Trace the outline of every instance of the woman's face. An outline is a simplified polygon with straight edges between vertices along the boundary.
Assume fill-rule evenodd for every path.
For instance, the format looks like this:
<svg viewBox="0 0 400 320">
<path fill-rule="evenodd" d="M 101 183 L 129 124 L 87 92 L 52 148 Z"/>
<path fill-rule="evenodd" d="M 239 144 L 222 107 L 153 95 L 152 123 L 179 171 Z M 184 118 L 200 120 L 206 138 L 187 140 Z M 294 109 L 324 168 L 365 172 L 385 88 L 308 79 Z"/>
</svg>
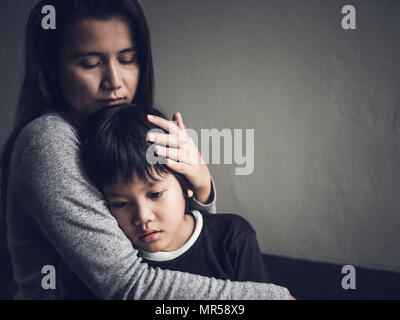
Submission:
<svg viewBox="0 0 400 320">
<path fill-rule="evenodd" d="M 139 73 L 139 66 L 137 60 L 137 50 L 129 22 L 121 17 L 114 17 L 107 20 L 92 18 L 85 18 L 72 23 L 67 27 L 66 38 L 60 51 L 59 59 L 58 78 L 61 90 L 70 107 L 70 112 L 83 118 L 105 107 L 117 104 L 132 102 L 138 85 Z"/>
</svg>

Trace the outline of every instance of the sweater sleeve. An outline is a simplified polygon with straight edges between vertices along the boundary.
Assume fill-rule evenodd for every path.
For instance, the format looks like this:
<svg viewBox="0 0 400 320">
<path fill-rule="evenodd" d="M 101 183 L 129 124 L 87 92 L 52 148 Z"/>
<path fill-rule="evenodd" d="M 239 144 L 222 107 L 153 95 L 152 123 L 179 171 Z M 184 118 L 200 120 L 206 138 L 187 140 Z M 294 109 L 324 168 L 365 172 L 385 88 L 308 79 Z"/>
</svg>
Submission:
<svg viewBox="0 0 400 320">
<path fill-rule="evenodd" d="M 99 191 L 89 183 L 82 171 L 79 155 L 79 140 L 74 129 L 57 116 L 48 116 L 38 124 L 29 126 L 18 140 L 24 141 L 22 150 L 19 155 L 16 173 L 17 183 L 17 200 L 21 208 L 31 219 L 64 261 L 95 295 L 102 299 L 288 299 L 290 295 L 287 289 L 270 284 L 225 281 L 179 272 L 151 268 L 137 256 L 137 251 L 120 229 L 116 221 L 109 212 Z"/>
<path fill-rule="evenodd" d="M 193 206 L 192 210 L 193 209 L 204 212 L 211 213 L 217 213 L 216 204 L 216 189 L 214 180 L 211 177 L 211 193 L 210 198 L 211 200 L 206 204 L 200 203 L 197 199 L 193 198 L 191 202 L 192 207 Z"/>
</svg>

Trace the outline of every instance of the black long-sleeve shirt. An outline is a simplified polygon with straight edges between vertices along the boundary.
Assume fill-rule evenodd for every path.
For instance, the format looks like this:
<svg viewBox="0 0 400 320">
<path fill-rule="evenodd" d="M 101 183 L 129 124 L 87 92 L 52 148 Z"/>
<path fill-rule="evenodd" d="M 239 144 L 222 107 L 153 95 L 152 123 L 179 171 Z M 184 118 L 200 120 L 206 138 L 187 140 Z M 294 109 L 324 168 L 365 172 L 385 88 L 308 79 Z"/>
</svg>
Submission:
<svg viewBox="0 0 400 320">
<path fill-rule="evenodd" d="M 179 256 L 171 260 L 165 261 L 154 261 L 143 258 L 150 266 L 165 269 L 187 272 L 220 279 L 238 281 L 270 282 L 269 276 L 265 267 L 263 258 L 258 245 L 255 231 L 245 219 L 237 215 L 231 214 L 201 214 L 203 227 L 200 234 L 192 246 L 185 252 Z"/>
</svg>

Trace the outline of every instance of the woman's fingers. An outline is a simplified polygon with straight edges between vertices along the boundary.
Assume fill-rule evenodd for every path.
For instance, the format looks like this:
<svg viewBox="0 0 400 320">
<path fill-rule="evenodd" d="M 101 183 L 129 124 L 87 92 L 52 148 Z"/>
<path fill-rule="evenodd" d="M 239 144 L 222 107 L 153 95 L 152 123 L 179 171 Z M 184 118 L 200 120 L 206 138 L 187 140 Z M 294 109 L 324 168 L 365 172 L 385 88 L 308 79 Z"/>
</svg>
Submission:
<svg viewBox="0 0 400 320">
<path fill-rule="evenodd" d="M 181 115 L 178 111 L 173 117 L 175 119 L 176 123 L 160 117 L 152 115 L 148 115 L 148 120 L 154 124 L 165 130 L 169 132 L 170 136 L 165 135 L 164 137 L 162 133 L 156 134 L 158 133 L 149 133 L 148 140 L 150 141 L 175 147 L 179 146 L 183 144 L 187 141 L 188 135 L 187 137 L 186 129 Z"/>
<path fill-rule="evenodd" d="M 166 164 L 170 169 L 181 174 L 185 174 L 190 167 L 188 164 L 182 162 L 178 162 L 168 158 L 166 160 Z"/>
<path fill-rule="evenodd" d="M 188 163 L 190 161 L 189 160 L 186 156 L 183 151 L 175 148 L 168 148 L 157 145 L 158 146 L 155 146 L 154 150 L 157 155 L 179 162 L 184 162 Z"/>
<path fill-rule="evenodd" d="M 194 153 L 195 150 L 191 149 L 192 150 L 185 150 L 174 148 L 169 148 L 158 145 L 154 147 L 154 149 L 155 153 L 160 156 L 179 162 L 183 162 L 192 165 L 197 165 L 202 163 L 201 159 L 201 155 L 197 152 L 198 153 Z"/>
<path fill-rule="evenodd" d="M 174 114 L 173 119 L 177 122 L 177 126 L 181 129 L 186 129 L 184 124 L 183 121 L 181 114 L 178 112 Z"/>
<path fill-rule="evenodd" d="M 177 125 L 173 122 L 163 118 L 153 115 L 148 115 L 148 120 L 155 125 L 165 130 L 171 134 L 173 134 L 178 135 L 179 131 L 179 129 Z"/>
<path fill-rule="evenodd" d="M 149 141 L 160 144 L 172 147 L 177 147 L 178 145 L 178 138 L 177 136 L 163 133 L 150 132 L 146 137 L 147 141 Z"/>
</svg>

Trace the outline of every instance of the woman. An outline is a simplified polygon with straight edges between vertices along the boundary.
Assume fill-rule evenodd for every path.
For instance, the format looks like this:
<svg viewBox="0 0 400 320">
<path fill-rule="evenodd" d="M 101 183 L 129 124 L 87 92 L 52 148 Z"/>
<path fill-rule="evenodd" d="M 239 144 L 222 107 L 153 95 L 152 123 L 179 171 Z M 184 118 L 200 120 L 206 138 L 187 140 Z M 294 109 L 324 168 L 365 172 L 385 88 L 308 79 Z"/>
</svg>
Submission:
<svg viewBox="0 0 400 320">
<path fill-rule="evenodd" d="M 2 204 L 7 213 L 8 243 L 12 258 L 14 277 L 18 288 L 15 299 L 68 299 L 77 298 L 132 299 L 290 299 L 287 289 L 270 284 L 230 282 L 167 270 L 152 269 L 142 262 L 102 201 L 102 194 L 92 186 L 81 170 L 77 131 L 85 119 L 95 111 L 113 105 L 133 102 L 153 106 L 154 84 L 149 32 L 142 9 L 136 0 L 47 0 L 38 2 L 32 10 L 27 24 L 25 77 L 23 82 L 14 130 L 4 148 L 2 159 Z M 177 126 L 157 117 L 150 121 L 157 125 L 171 128 L 170 135 L 163 136 L 159 142 L 167 146 L 159 152 L 167 154 L 169 141 L 177 140 L 178 153 L 168 155 L 171 168 L 185 175 L 195 188 L 198 209 L 214 211 L 215 199 L 209 171 L 205 163 L 195 164 L 196 159 L 186 158 L 187 154 L 199 154 L 192 141 L 187 138 L 182 118 L 176 113 Z M 42 8 L 46 5 L 53 5 L 56 10 L 56 30 L 45 30 L 41 28 Z M 56 271 L 56 285 L 49 287 L 41 283 L 50 264 Z"/>
</svg>

